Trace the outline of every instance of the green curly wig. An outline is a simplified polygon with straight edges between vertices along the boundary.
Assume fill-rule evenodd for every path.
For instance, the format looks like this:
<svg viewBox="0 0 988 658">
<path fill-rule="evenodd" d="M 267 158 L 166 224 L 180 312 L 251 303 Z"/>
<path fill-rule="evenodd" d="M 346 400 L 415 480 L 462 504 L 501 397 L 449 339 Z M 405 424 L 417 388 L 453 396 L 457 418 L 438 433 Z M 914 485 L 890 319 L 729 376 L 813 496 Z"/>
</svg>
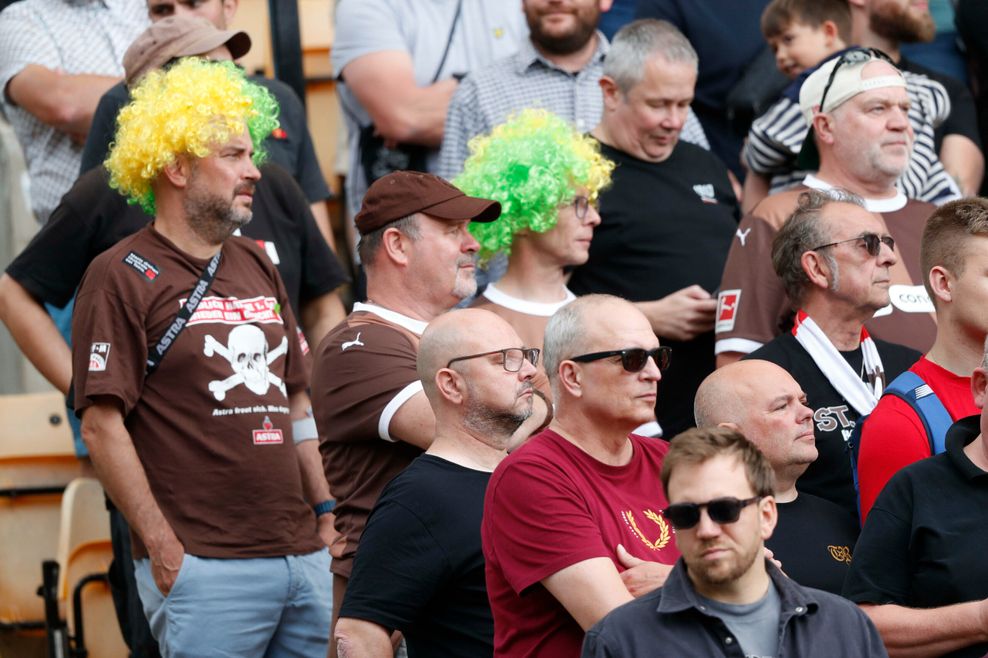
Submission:
<svg viewBox="0 0 988 658">
<path fill-rule="evenodd" d="M 149 215 L 155 215 L 155 200 L 151 181 L 179 155 L 190 154 L 199 158 L 208 156 L 215 147 L 242 133 L 246 126 L 254 147 L 253 161 L 258 165 L 266 159 L 262 141 L 278 126 L 279 107 L 276 100 L 266 89 L 247 80 L 245 73 L 231 62 L 212 62 L 190 56 L 167 69 L 150 71 L 131 92 L 132 101 L 118 115 L 116 136 L 105 164 L 110 176 L 110 185 L 136 203 Z"/>
<path fill-rule="evenodd" d="M 469 195 L 496 200 L 501 203 L 502 212 L 498 221 L 487 223 L 471 223 L 469 228 L 480 244 L 480 259 L 486 260 L 499 251 L 509 255 L 514 235 L 526 229 L 539 233 L 547 232 L 556 225 L 560 206 L 570 203 L 580 190 L 586 189 L 588 197 L 592 202 L 609 182 L 614 163 L 602 156 L 595 140 L 578 132 L 568 122 L 545 110 L 527 109 L 494 128 L 489 135 L 475 137 L 469 144 L 471 154 L 465 163 L 463 171 L 452 183 Z"/>
</svg>

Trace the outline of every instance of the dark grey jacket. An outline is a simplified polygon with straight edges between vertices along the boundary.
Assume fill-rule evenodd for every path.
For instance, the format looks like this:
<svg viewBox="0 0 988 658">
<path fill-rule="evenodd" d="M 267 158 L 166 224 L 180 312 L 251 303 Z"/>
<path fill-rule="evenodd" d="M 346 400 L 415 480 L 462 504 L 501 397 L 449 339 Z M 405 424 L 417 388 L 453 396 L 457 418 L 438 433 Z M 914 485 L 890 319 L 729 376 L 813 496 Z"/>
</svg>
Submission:
<svg viewBox="0 0 988 658">
<path fill-rule="evenodd" d="M 744 658 L 744 653 L 728 627 L 700 602 L 680 558 L 662 588 L 617 608 L 587 632 L 583 648 L 582 658 L 648 658 L 664 656 L 723 656 L 731 658 Z M 782 599 L 778 658 L 858 658 L 887 657 L 887 652 L 875 627 L 864 613 L 853 603 L 832 594 L 798 585 L 788 578 L 771 563 L 767 562 L 768 571 Z"/>
</svg>

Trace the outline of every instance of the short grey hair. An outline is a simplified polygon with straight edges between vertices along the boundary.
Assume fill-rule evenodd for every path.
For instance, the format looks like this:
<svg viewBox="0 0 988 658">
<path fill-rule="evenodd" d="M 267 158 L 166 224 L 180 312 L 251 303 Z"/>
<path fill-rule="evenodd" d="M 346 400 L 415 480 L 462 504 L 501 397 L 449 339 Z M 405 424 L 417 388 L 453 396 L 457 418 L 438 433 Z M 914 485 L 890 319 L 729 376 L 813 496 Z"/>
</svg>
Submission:
<svg viewBox="0 0 988 658">
<path fill-rule="evenodd" d="M 641 82 L 647 60 L 654 55 L 659 55 L 668 62 L 691 64 L 694 68 L 698 68 L 698 55 L 688 40 L 675 26 L 668 22 L 654 19 L 639 19 L 626 25 L 616 33 L 604 61 L 603 74 L 614 81 L 623 94 Z"/>
<path fill-rule="evenodd" d="M 586 318 L 588 310 L 601 304 L 616 301 L 625 301 L 611 295 L 591 294 L 580 297 L 561 308 L 549 320 L 545 330 L 542 354 L 543 364 L 554 392 L 554 396 L 558 394 L 557 382 L 559 365 L 564 361 L 587 351 L 589 342 Z"/>
<path fill-rule="evenodd" d="M 387 224 L 371 232 L 361 236 L 357 246 L 357 252 L 361 262 L 365 267 L 372 263 L 383 241 L 383 233 L 390 228 L 396 228 L 414 241 L 420 237 L 420 229 L 417 219 L 417 215 L 413 214 Z"/>
<path fill-rule="evenodd" d="M 830 235 L 820 221 L 823 208 L 833 203 L 846 203 L 864 208 L 864 200 L 860 197 L 843 189 L 835 188 L 830 190 L 809 190 L 800 194 L 796 209 L 783 225 L 773 240 L 771 255 L 773 268 L 780 279 L 791 303 L 797 305 L 802 303 L 804 295 L 810 283 L 809 279 L 802 266 L 802 255 L 831 241 Z M 832 286 L 837 287 L 837 268 L 836 259 L 828 252 L 820 252 L 835 276 Z"/>
</svg>

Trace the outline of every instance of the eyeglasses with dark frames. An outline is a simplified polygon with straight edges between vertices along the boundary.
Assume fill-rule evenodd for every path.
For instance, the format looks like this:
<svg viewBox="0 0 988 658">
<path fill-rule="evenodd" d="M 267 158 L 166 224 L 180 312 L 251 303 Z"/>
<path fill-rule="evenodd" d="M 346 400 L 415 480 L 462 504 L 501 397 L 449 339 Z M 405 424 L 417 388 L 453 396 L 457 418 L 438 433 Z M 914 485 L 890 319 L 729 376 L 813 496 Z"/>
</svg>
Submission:
<svg viewBox="0 0 988 658">
<path fill-rule="evenodd" d="M 581 195 L 574 197 L 572 204 L 574 207 L 575 213 L 578 220 L 584 220 L 588 212 L 590 205 L 590 201 L 588 197 Z"/>
<path fill-rule="evenodd" d="M 453 358 L 446 365 L 447 369 L 455 362 L 473 359 L 498 354 L 502 355 L 501 364 L 506 372 L 518 372 L 526 360 L 534 366 L 537 366 L 541 350 L 538 348 L 526 348 L 508 348 Z"/>
<path fill-rule="evenodd" d="M 831 72 L 822 93 L 819 106 L 821 112 L 825 110 L 825 102 L 829 91 L 835 79 L 838 70 L 843 66 L 849 64 L 859 64 L 869 61 L 874 58 L 881 59 L 898 68 L 889 56 L 880 50 L 873 48 L 866 48 L 858 47 L 856 48 L 851 48 L 841 55 Z"/>
<path fill-rule="evenodd" d="M 642 348 L 631 348 L 591 353 L 573 357 L 569 360 L 583 363 L 590 362 L 620 355 L 622 367 L 627 371 L 633 373 L 639 372 L 645 368 L 649 356 L 654 360 L 660 371 L 665 371 L 671 363 L 672 348 L 667 346 L 662 346 L 649 350 Z"/>
<path fill-rule="evenodd" d="M 886 245 L 890 250 L 894 251 L 895 243 L 894 239 L 890 236 L 880 236 L 874 233 L 866 233 L 859 236 L 818 246 L 809 251 L 815 251 L 845 243 L 861 240 L 870 256 L 877 257 L 880 252 L 880 248 L 882 244 Z"/>
<path fill-rule="evenodd" d="M 743 509 L 764 497 L 758 495 L 742 500 L 732 497 L 717 498 L 704 503 L 678 503 L 669 506 L 661 512 L 669 521 L 676 530 L 686 530 L 694 527 L 699 523 L 701 516 L 701 510 L 705 508 L 711 521 L 720 524 L 729 524 L 737 522 Z"/>
</svg>

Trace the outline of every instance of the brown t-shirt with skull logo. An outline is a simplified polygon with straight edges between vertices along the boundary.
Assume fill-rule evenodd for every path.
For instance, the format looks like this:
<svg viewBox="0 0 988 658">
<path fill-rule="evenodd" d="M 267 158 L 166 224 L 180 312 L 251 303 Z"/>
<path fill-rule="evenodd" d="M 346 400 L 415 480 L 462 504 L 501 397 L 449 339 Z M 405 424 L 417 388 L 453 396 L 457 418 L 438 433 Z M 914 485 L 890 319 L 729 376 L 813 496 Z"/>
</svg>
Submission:
<svg viewBox="0 0 988 658">
<path fill-rule="evenodd" d="M 145 377 L 147 354 L 169 327 L 209 261 L 186 255 L 151 226 L 125 239 L 93 260 L 80 285 L 73 322 L 73 362 L 76 411 L 81 415 L 97 400 L 118 403 L 157 503 L 188 554 L 217 558 L 269 557 L 313 552 L 321 546 L 312 510 L 305 501 L 289 415 L 289 396 L 305 389 L 304 344 L 279 275 L 270 260 L 253 241 L 236 237 L 226 241 L 212 286 L 153 374 Z M 135 536 L 134 557 L 146 557 L 146 548 Z"/>
</svg>

